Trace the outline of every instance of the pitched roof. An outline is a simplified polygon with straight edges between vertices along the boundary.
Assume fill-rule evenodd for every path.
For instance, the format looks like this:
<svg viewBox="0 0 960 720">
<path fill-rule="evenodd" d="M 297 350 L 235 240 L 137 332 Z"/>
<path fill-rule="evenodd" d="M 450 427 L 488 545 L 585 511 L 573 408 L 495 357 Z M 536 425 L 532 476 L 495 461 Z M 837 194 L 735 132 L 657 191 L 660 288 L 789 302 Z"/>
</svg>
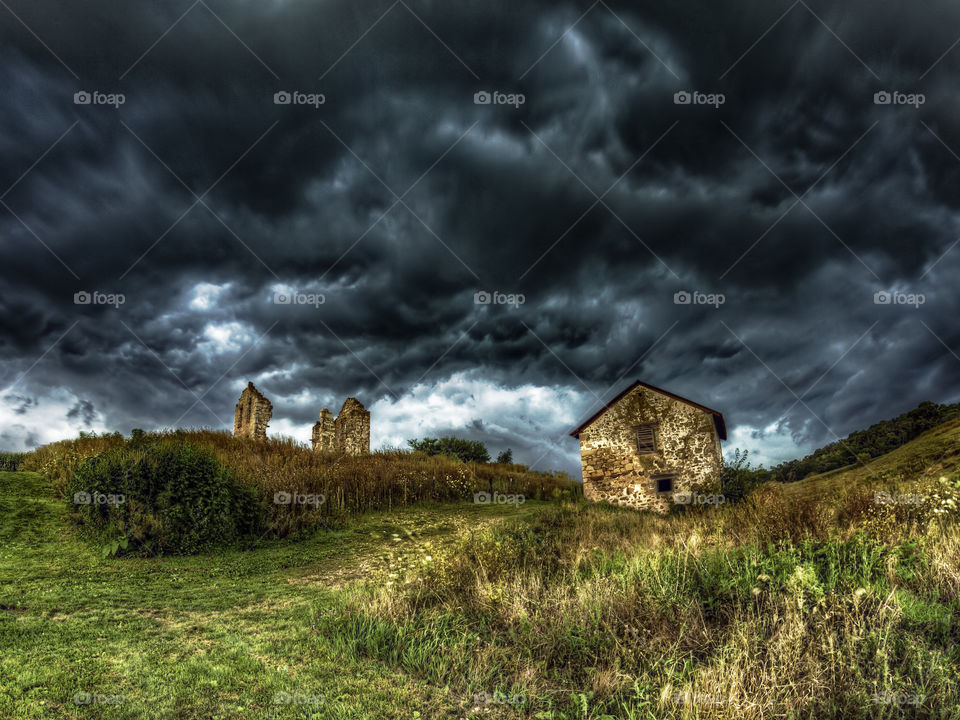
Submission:
<svg viewBox="0 0 960 720">
<path fill-rule="evenodd" d="M 649 384 L 637 380 L 621 392 L 592 416 L 569 434 L 574 437 L 578 437 L 581 432 L 621 399 L 637 387 L 642 387 L 665 395 L 694 407 L 713 416 L 714 423 L 719 437 L 723 440 L 727 439 L 725 423 L 722 413 L 678 395 Z"/>
</svg>

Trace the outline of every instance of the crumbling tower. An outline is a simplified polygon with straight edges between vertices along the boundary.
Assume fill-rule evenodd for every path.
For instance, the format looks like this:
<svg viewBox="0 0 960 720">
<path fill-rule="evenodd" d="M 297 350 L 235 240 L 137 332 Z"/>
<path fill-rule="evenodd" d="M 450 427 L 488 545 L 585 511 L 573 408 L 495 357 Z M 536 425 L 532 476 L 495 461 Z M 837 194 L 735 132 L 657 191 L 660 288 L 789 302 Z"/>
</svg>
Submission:
<svg viewBox="0 0 960 720">
<path fill-rule="evenodd" d="M 257 439 L 266 439 L 266 429 L 272 416 L 272 403 L 256 389 L 252 382 L 249 382 L 247 387 L 243 391 L 235 408 L 234 431 L 234 437 L 249 437 Z"/>
</svg>

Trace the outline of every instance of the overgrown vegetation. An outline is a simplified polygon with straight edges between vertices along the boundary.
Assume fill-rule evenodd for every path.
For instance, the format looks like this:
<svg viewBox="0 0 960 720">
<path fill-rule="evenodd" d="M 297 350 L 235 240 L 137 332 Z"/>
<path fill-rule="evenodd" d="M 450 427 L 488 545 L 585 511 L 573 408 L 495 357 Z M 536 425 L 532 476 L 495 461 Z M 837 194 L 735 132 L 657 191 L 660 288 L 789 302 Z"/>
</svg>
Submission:
<svg viewBox="0 0 960 720">
<path fill-rule="evenodd" d="M 429 456 L 444 456 L 458 459 L 462 462 L 488 463 L 490 459 L 489 452 L 483 443 L 478 441 L 472 441 L 450 436 L 439 438 L 432 438 L 414 439 L 408 440 L 408 444 L 414 451 L 421 452 Z M 509 463 L 512 458 L 512 454 L 510 460 L 502 460 Z"/>
<path fill-rule="evenodd" d="M 916 408 L 895 418 L 875 424 L 864 430 L 854 432 L 844 439 L 827 445 L 800 459 L 784 462 L 771 469 L 771 479 L 782 482 L 798 481 L 811 474 L 824 473 L 854 464 L 859 464 L 892 451 L 917 437 L 928 430 L 960 416 L 960 403 L 951 405 L 939 404 L 927 401 L 922 403 Z"/>
<path fill-rule="evenodd" d="M 4 452 L 0 452 L 0 471 L 17 471 L 26 453 Z"/>
<path fill-rule="evenodd" d="M 115 447 L 98 456 L 86 459 L 79 466 L 67 490 L 67 501 L 86 529 L 91 531 L 103 545 L 105 554 L 119 554 L 127 552 L 188 554 L 208 550 L 262 532 L 267 510 L 253 490 L 238 485 L 231 470 L 221 465 L 211 451 L 200 449 L 183 438 L 163 437 L 149 443 L 141 438 L 137 441 Z"/>
<path fill-rule="evenodd" d="M 42 472 L 50 479 L 59 497 L 66 497 L 75 480 L 75 473 L 85 460 L 118 447 L 130 452 L 160 441 L 191 446 L 211 453 L 221 465 L 230 470 L 238 484 L 252 491 L 267 509 L 266 530 L 275 536 L 285 537 L 309 528 L 326 525 L 350 515 L 426 502 L 451 502 L 469 500 L 479 491 L 519 494 L 531 499 L 580 496 L 582 487 L 562 473 L 532 472 L 523 465 L 464 462 L 445 455 L 428 455 L 422 452 L 382 451 L 362 456 L 333 455 L 314 452 L 296 441 L 286 438 L 259 440 L 236 438 L 225 432 L 198 430 L 160 433 L 137 432 L 127 441 L 119 434 L 91 436 L 50 444 L 27 455 L 23 468 Z"/>
<path fill-rule="evenodd" d="M 379 586 L 357 588 L 344 600 L 344 611 L 322 621 L 323 637 L 350 657 L 370 657 L 396 665 L 437 685 L 458 686 L 466 698 L 483 692 L 517 702 L 520 715 L 559 718 L 840 718 L 959 717 L 960 709 L 960 421 L 955 421 L 880 459 L 857 476 L 834 475 L 814 493 L 795 492 L 805 484 L 766 484 L 737 504 L 661 517 L 615 507 L 567 503 L 527 519 L 484 529 Z M 922 502 L 877 502 L 877 493 L 923 498 Z M 508 717 L 512 706 L 501 701 L 491 707 Z"/>
</svg>

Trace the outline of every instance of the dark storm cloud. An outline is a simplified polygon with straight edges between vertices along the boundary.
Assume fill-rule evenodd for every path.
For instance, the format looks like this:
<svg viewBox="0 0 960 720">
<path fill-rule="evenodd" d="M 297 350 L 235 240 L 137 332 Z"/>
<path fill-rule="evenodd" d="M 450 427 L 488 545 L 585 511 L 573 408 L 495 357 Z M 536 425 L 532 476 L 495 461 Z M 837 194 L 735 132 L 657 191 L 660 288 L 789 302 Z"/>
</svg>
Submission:
<svg viewBox="0 0 960 720">
<path fill-rule="evenodd" d="M 922 11 L 858 1 L 838 9 L 827 4 L 607 3 L 590 7 L 544 3 L 388 4 L 326 3 L 124 5 L 93 3 L 59 9 L 56 23 L 36 4 L 12 2 L 0 21 L 4 109 L 0 117 L 0 222 L 5 287 L 0 299 L 2 381 L 9 385 L 38 359 L 17 393 L 66 388 L 66 418 L 118 428 L 185 423 L 228 426 L 238 383 L 254 377 L 275 401 L 275 417 L 303 424 L 347 394 L 396 402 L 415 386 L 477 372 L 490 386 L 569 388 L 580 398 L 575 414 L 585 416 L 636 376 L 726 411 L 730 427 L 779 428 L 802 444 L 818 443 L 927 400 L 956 400 L 960 386 L 960 334 L 949 320 L 959 309 L 953 280 L 959 267 L 957 200 L 960 194 L 960 107 L 953 87 L 960 51 L 946 53 L 960 32 L 960 8 L 942 1 Z M 514 418 L 476 418 L 461 429 L 531 463 L 558 440 L 559 420 L 541 444 L 521 413 Z M 125 94 L 120 108 L 73 104 L 79 90 Z M 277 290 L 324 294 L 318 308 L 273 304 Z M 674 104 L 674 92 L 724 93 L 720 108 Z M 324 93 L 320 107 L 273 104 L 274 92 Z M 921 107 L 874 104 L 874 92 L 924 93 Z M 480 90 L 525 94 L 518 107 L 473 104 Z M 473 304 L 480 291 L 524 294 L 520 307 Z M 675 304 L 680 291 L 723 294 L 720 307 Z M 882 290 L 924 295 L 924 305 L 874 304 Z M 123 304 L 74 304 L 77 292 L 123 295 Z"/>
</svg>

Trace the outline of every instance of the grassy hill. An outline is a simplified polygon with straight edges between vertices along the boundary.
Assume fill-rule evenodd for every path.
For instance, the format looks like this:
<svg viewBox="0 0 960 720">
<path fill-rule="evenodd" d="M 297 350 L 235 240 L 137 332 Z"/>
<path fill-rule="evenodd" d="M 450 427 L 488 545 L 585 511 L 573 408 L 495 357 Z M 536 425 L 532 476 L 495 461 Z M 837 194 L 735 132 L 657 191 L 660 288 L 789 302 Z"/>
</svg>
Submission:
<svg viewBox="0 0 960 720">
<path fill-rule="evenodd" d="M 62 468 L 41 452 L 53 480 L 31 471 L 0 474 L 0 718 L 551 718 L 557 720 L 687 718 L 960 718 L 960 528 L 956 509 L 960 491 L 960 420 L 942 425 L 868 464 L 790 484 L 768 483 L 737 505 L 708 506 L 660 516 L 555 497 L 510 505 L 418 501 L 343 514 L 334 525 L 305 528 L 296 538 L 264 537 L 246 546 L 190 556 L 102 558 L 67 519 L 67 505 L 56 493 Z M 923 496 L 923 502 L 875 502 L 879 491 L 902 500 Z"/>
</svg>

